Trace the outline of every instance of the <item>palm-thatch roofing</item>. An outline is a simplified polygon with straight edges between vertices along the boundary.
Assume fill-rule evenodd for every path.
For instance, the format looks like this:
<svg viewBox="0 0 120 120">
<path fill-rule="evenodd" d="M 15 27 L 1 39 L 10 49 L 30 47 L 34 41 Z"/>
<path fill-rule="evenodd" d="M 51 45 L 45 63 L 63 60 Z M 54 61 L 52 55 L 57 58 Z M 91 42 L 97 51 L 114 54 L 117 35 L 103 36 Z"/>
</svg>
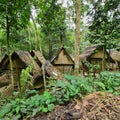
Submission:
<svg viewBox="0 0 120 120">
<path fill-rule="evenodd" d="M 33 73 L 36 73 L 36 70 L 38 72 L 39 71 L 40 73 L 40 68 L 36 62 L 34 60 L 28 51 L 16 51 L 12 53 L 11 58 L 12 60 L 14 65 L 14 61 L 13 60 L 18 60 L 22 61 L 19 63 L 15 63 L 18 64 L 17 68 L 20 69 L 26 68 L 27 66 L 31 65 L 33 69 Z M 9 64 L 9 59 L 8 55 L 5 55 L 5 56 L 2 60 L 0 64 L 0 68 L 3 69 L 9 69 L 5 67 Z"/>
<path fill-rule="evenodd" d="M 64 79 L 60 71 L 55 67 L 47 60 L 46 60 L 40 51 L 36 51 L 34 49 L 31 53 L 32 57 L 33 57 L 40 67 L 42 67 L 43 64 L 44 66 L 45 74 L 49 76 L 51 76 L 56 79 L 59 80 L 63 80 Z"/>
<path fill-rule="evenodd" d="M 97 43 L 97 45 L 93 45 L 88 47 L 84 50 L 82 54 L 80 54 L 80 61 L 86 60 L 86 59 L 90 57 L 95 53 L 100 51 L 98 50 L 103 50 L 101 49 L 101 45 L 100 47 Z M 105 53 L 107 56 L 107 61 L 109 59 L 111 62 L 115 62 L 111 57 L 109 53 L 108 53 L 106 49 Z M 99 56 L 96 58 L 101 59 L 104 57 L 99 55 Z"/>
<path fill-rule="evenodd" d="M 81 61 L 84 60 L 90 56 L 94 53 L 94 50 L 96 50 L 98 46 L 99 45 L 95 45 L 88 47 L 84 50 L 82 54 L 80 54 L 80 59 Z"/>
<path fill-rule="evenodd" d="M 26 67 L 30 65 L 32 66 L 32 70 L 31 72 L 33 76 L 34 82 L 34 84 L 33 82 L 35 88 L 40 88 L 41 84 L 42 86 L 43 80 L 43 67 L 45 71 L 45 75 L 49 75 L 58 80 L 63 80 L 64 78 L 60 71 L 56 69 L 50 62 L 46 61 L 46 60 L 42 55 L 40 51 L 32 51 L 31 54 L 27 51 L 15 51 L 17 52 L 13 52 L 11 56 L 12 62 L 13 63 L 13 67 L 15 75 L 17 75 L 18 78 L 14 77 L 17 79 L 15 80 L 18 80 L 20 76 L 21 70 L 26 68 Z M 5 74 L 8 70 L 9 72 L 9 66 L 10 64 L 8 55 L 5 55 L 5 56 L 2 60 L 0 64 L 0 66 L 1 74 L 5 69 Z M 0 80 L 1 81 L 4 76 L 2 76 Z M 39 63 L 41 64 L 38 64 Z"/>
<path fill-rule="evenodd" d="M 32 66 L 34 70 L 39 71 L 40 69 L 40 68 L 36 62 L 35 62 L 33 58 L 28 51 L 16 51 L 18 52 L 14 52 L 12 55 L 12 58 L 16 55 L 24 64 L 27 68 L 28 65 L 31 65 Z"/>
<path fill-rule="evenodd" d="M 21 69 L 20 70 L 25 68 L 29 65 L 31 65 L 33 69 L 32 68 L 33 78 L 36 78 L 37 76 L 41 76 L 43 72 L 42 73 L 42 68 L 41 66 L 42 64 L 44 68 L 46 73 L 54 78 L 59 80 L 63 80 L 64 79 L 60 71 L 55 67 L 48 61 L 46 61 L 46 60 L 43 55 L 42 55 L 40 51 L 32 51 L 31 54 L 27 51 L 15 51 L 17 52 L 13 52 L 11 56 L 13 64 L 15 64 L 13 63 L 17 64 L 17 69 Z M 0 70 L 3 71 L 4 69 L 8 70 L 9 68 L 9 60 L 8 55 L 5 55 L 5 56 L 2 60 L 0 64 Z M 38 61 L 41 65 L 39 66 Z M 36 60 L 37 57 L 37 62 Z M 16 65 L 15 66 L 16 68 Z"/>
<path fill-rule="evenodd" d="M 3 68 L 8 61 L 8 55 L 6 53 L 5 55 L 1 61 L 0 64 L 0 68 Z"/>
<path fill-rule="evenodd" d="M 64 47 L 63 47 L 59 49 L 56 56 L 51 59 L 51 63 L 53 64 L 66 65 L 74 65 L 74 62 L 72 58 L 68 53 Z M 64 59 L 62 57 L 65 57 L 63 56 L 61 57 L 60 54 L 62 53 L 63 50 L 63 54 L 67 57 Z M 60 61 L 61 62 L 57 63 L 56 62 L 59 58 L 60 56 Z M 69 61 L 69 62 L 68 63 L 68 61 Z"/>
<path fill-rule="evenodd" d="M 32 50 L 31 53 L 32 57 L 34 57 L 34 58 L 37 62 L 40 67 L 43 66 L 41 65 L 46 63 L 46 60 L 40 51 L 38 51 Z"/>
<path fill-rule="evenodd" d="M 112 51 L 110 55 L 111 55 L 112 59 L 116 61 L 116 62 L 120 62 L 120 51 Z"/>
</svg>

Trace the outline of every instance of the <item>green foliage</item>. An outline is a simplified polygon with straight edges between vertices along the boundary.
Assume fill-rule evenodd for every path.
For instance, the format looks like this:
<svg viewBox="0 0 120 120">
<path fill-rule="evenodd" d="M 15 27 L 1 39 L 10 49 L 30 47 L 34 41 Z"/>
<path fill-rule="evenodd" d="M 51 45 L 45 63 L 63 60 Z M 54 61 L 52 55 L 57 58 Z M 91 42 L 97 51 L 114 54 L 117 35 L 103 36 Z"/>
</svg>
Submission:
<svg viewBox="0 0 120 120">
<path fill-rule="evenodd" d="M 20 77 L 20 92 L 23 92 L 26 88 L 26 84 L 28 83 L 32 85 L 32 81 L 31 80 L 33 79 L 31 75 L 30 74 L 30 73 L 32 69 L 31 65 L 30 67 L 29 65 L 27 68 L 22 70 Z"/>
<path fill-rule="evenodd" d="M 89 71 L 88 70 L 89 74 L 89 78 L 91 76 L 94 71 L 96 71 L 101 67 L 97 64 L 94 64 L 94 65 L 87 61 L 83 61 L 84 66 L 86 66 L 87 67 Z"/>
<path fill-rule="evenodd" d="M 105 45 L 108 48 L 112 48 L 116 47 L 116 46 L 119 41 L 119 36 L 120 38 L 119 31 L 120 26 L 119 23 L 120 18 L 119 15 L 119 0 L 107 0 L 103 2 L 102 2 L 98 0 L 94 1 L 91 1 L 91 6 L 93 6 L 93 9 L 90 9 L 89 13 L 88 14 L 94 17 L 92 18 L 94 19 L 90 19 L 93 20 L 89 22 L 91 22 L 89 27 L 90 31 L 90 34 L 89 39 L 91 43 L 96 43 L 101 45 Z"/>
<path fill-rule="evenodd" d="M 67 35 L 67 31 L 66 16 L 66 8 L 59 4 L 57 0 L 53 0 L 45 1 L 47 0 L 43 0 L 39 1 L 36 1 L 34 4 L 35 8 L 37 11 L 36 21 L 37 21 L 41 28 L 41 33 L 43 33 L 41 37 L 42 39 L 42 46 L 41 44 L 43 51 L 43 55 L 44 53 L 45 57 L 50 59 L 55 53 L 54 52 L 58 50 L 59 47 L 61 47 L 61 45 L 65 45 L 63 46 L 68 47 L 69 50 L 72 50 L 67 46 L 71 45 L 71 47 L 73 42 L 71 42 L 69 36 L 71 35 Z M 74 32 L 73 33 L 74 35 Z"/>
<path fill-rule="evenodd" d="M 19 30 L 26 26 L 29 20 L 30 14 L 29 7 L 28 9 L 27 0 L 26 2 L 22 0 L 21 1 L 17 1 L 17 3 L 15 0 L 11 1 L 8 0 L 4 1 L 0 0 L 0 10 L 1 12 L 0 17 L 0 21 L 1 25 L 0 28 L 1 26 L 4 30 L 6 26 L 6 16 L 7 16 L 9 20 L 9 24 L 13 33 L 10 34 L 13 35 L 16 30 Z"/>
<path fill-rule="evenodd" d="M 116 94 L 120 94 L 120 73 L 112 73 L 108 72 L 104 71 L 106 72 L 102 72 L 101 71 L 100 76 L 98 79 L 99 82 L 101 82 L 101 86 L 99 85 L 100 88 L 102 88 L 102 90 L 108 90 L 106 91 L 111 92 Z"/>
<path fill-rule="evenodd" d="M 0 108 L 7 103 L 9 103 L 10 99 L 13 99 L 10 97 L 6 97 L 4 98 L 0 98 Z"/>
<path fill-rule="evenodd" d="M 96 88 L 96 90 L 101 90 L 99 91 L 105 90 L 105 84 L 100 81 L 95 81 L 94 84 Z"/>
<path fill-rule="evenodd" d="M 8 41 L 10 45 L 14 45 L 10 42 L 13 42 L 15 40 L 14 44 L 16 44 L 16 42 L 20 41 L 20 39 L 18 40 L 16 39 L 20 33 L 19 32 L 28 25 L 30 16 L 30 11 L 28 6 L 27 1 L 22 0 L 18 1 L 12 0 L 14 1 L 10 1 L 8 0 L 4 1 L 0 0 L 0 13 L 1 11 L 0 18 L 0 31 L 2 31 L 4 33 L 3 38 L 2 36 L 3 41 L 2 39 L 2 44 L 4 47 L 4 42 L 7 39 L 4 36 L 7 36 L 8 37 L 7 40 L 10 40 Z M 11 46 L 10 46 L 11 48 L 13 47 Z"/>
<path fill-rule="evenodd" d="M 47 112 L 52 111 L 56 103 L 57 104 L 63 104 L 73 99 L 77 98 L 81 97 L 80 98 L 87 94 L 95 91 L 110 92 L 114 93 L 115 95 L 119 95 L 120 93 L 120 73 L 112 73 L 108 72 L 104 71 L 106 72 L 101 72 L 99 77 L 95 78 L 91 76 L 89 77 L 78 77 L 65 74 L 64 77 L 65 77 L 67 81 L 63 80 L 64 81 L 49 81 L 49 87 L 47 87 L 50 92 L 45 91 L 42 95 L 36 94 L 38 93 L 34 90 L 31 90 L 25 91 L 23 97 L 21 98 L 17 98 L 17 96 L 14 100 L 12 99 L 6 100 L 2 102 L 0 112 L 0 119 L 5 118 L 5 120 L 10 120 L 14 118 L 14 119 L 18 120 L 22 118 L 26 118 L 28 116 L 33 116 L 39 112 Z"/>
<path fill-rule="evenodd" d="M 16 118 L 16 120 L 18 120 L 24 117 L 24 118 L 30 115 L 34 115 L 33 116 L 38 112 L 42 111 L 43 112 L 48 112 L 53 110 L 54 106 L 55 98 L 52 96 L 51 95 L 49 92 L 46 91 L 42 94 L 44 95 L 41 95 L 37 94 L 25 99 L 26 98 L 15 98 L 15 100 L 9 100 L 11 101 L 7 104 L 1 107 L 0 114 L 0 119 L 4 118 L 5 119 L 11 120 L 12 118 L 12 120 Z"/>
<path fill-rule="evenodd" d="M 57 81 L 51 82 L 51 84 L 49 83 L 50 90 L 52 94 L 56 99 L 56 103 L 63 104 L 66 102 L 67 102 L 75 98 L 81 97 L 89 93 L 97 91 L 103 91 L 112 92 L 117 95 L 118 94 L 120 94 L 120 80 L 119 82 L 120 78 L 120 73 L 101 72 L 99 77 L 95 78 L 90 75 L 91 76 L 84 78 L 86 77 L 79 77 L 68 75 L 64 75 L 64 77 L 69 81 Z"/>
<path fill-rule="evenodd" d="M 90 80 L 82 77 L 83 78 L 81 78 L 69 75 L 64 75 L 64 77 L 69 81 L 55 81 L 55 82 L 54 86 L 52 83 L 51 87 L 52 85 L 52 91 L 51 89 L 52 94 L 56 99 L 56 103 L 63 104 L 66 102 L 67 102 L 73 99 L 73 98 L 82 97 L 83 94 L 86 94 L 91 92 L 95 90 L 93 88 L 92 90 L 91 83 L 88 81 Z"/>
</svg>

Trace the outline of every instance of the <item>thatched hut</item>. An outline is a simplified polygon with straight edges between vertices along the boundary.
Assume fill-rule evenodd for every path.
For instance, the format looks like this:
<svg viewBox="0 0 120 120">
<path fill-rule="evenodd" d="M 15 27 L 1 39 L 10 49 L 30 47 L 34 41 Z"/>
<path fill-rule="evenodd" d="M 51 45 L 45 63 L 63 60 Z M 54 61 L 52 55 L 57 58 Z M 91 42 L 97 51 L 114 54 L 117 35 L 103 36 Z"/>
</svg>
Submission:
<svg viewBox="0 0 120 120">
<path fill-rule="evenodd" d="M 16 70 L 21 71 L 21 69 L 25 69 L 27 66 L 31 65 L 33 69 L 33 71 L 32 71 L 34 76 L 37 76 L 34 74 L 38 74 L 36 73 L 40 72 L 40 68 L 37 63 L 36 63 L 32 57 L 29 52 L 25 51 L 16 51 L 18 52 L 13 52 L 11 56 L 13 70 Z M 5 55 L 5 56 L 2 60 L 0 64 L 0 69 L 3 70 L 9 70 L 10 68 L 10 64 L 9 60 L 8 55 Z"/>
<path fill-rule="evenodd" d="M 112 51 L 110 54 L 112 58 L 116 63 L 116 70 L 120 70 L 120 51 Z"/>
<path fill-rule="evenodd" d="M 45 71 L 44 72 L 46 76 L 51 76 L 55 79 L 59 80 L 63 80 L 64 78 L 60 71 L 55 68 L 57 67 L 55 67 L 48 61 L 46 61 L 46 60 L 43 55 L 42 55 L 40 51 L 34 51 L 34 50 L 31 52 L 23 51 L 19 51 L 12 53 L 11 58 L 12 62 L 14 79 L 16 84 L 15 83 L 16 88 L 19 84 L 20 75 L 22 70 L 23 69 L 24 69 L 30 65 L 31 65 L 32 69 L 33 70 L 29 73 L 33 76 L 34 81 L 33 82 L 34 88 L 39 89 L 43 88 L 44 87 L 43 83 L 44 85 L 43 74 L 43 67 Z M 9 82 L 10 84 L 10 64 L 8 55 L 5 55 L 5 56 L 2 60 L 0 64 L 0 84 L 3 83 L 7 84 L 6 83 L 6 79 L 8 84 Z"/>
<path fill-rule="evenodd" d="M 106 49 L 105 51 L 105 55 L 102 48 L 101 50 L 101 47 L 98 45 L 92 45 L 94 46 L 87 47 L 80 56 L 80 61 L 82 62 L 82 66 L 80 66 L 84 69 L 83 70 L 89 71 L 89 68 L 84 65 L 83 61 L 86 61 L 93 65 L 99 65 L 99 68 L 94 72 L 101 72 L 99 71 L 103 70 L 103 63 L 104 65 L 103 61 L 104 63 L 103 59 L 105 56 L 106 66 L 105 64 L 105 69 L 113 69 L 113 65 L 115 62 L 111 57 L 109 53 L 108 53 Z"/>
<path fill-rule="evenodd" d="M 32 58 L 33 57 L 40 67 L 42 67 L 42 70 L 44 66 L 44 70 L 46 71 L 44 71 L 46 76 L 50 76 L 54 78 L 55 79 L 59 80 L 63 80 L 64 78 L 60 71 L 47 60 L 46 60 L 40 51 L 34 51 L 36 50 L 31 51 Z"/>
<path fill-rule="evenodd" d="M 34 60 L 30 54 L 29 52 L 25 51 L 16 51 L 18 52 L 13 52 L 11 56 L 13 71 L 14 75 L 13 73 L 14 77 L 14 82 L 15 80 L 18 85 L 18 81 L 20 78 L 21 70 L 24 69 L 30 65 L 32 66 L 32 69 L 31 74 L 32 74 L 34 79 L 36 79 L 41 72 L 41 68 L 39 66 Z M 8 55 L 5 55 L 5 56 L 2 60 L 0 64 L 0 70 L 2 74 L 3 72 L 6 73 L 9 71 L 10 71 L 10 63 Z"/>
<path fill-rule="evenodd" d="M 64 47 L 60 48 L 62 49 L 59 49 L 56 56 L 52 58 L 51 63 L 63 73 L 65 73 L 69 74 L 73 72 L 74 66 L 74 62 L 72 58 L 68 53 Z"/>
</svg>

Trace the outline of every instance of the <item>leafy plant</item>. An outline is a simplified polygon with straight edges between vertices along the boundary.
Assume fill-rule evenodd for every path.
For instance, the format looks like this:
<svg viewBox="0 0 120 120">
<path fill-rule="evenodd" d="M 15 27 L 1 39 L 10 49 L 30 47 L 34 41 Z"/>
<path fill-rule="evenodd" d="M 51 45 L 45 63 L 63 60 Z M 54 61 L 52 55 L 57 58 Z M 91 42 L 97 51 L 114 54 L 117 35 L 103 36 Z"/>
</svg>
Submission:
<svg viewBox="0 0 120 120">
<path fill-rule="evenodd" d="M 53 87 L 53 83 L 52 86 L 52 91 L 51 91 L 53 95 L 56 99 L 56 102 L 60 104 L 64 104 L 64 103 L 69 101 L 73 99 L 78 97 L 82 97 L 83 94 L 86 94 L 91 92 L 94 91 L 90 85 L 92 83 L 90 83 L 88 78 L 82 78 L 84 77 L 80 78 L 78 77 L 65 74 L 64 77 L 69 81 L 63 81 L 65 80 L 60 81 L 56 81 L 56 85 L 55 83 Z"/>
<path fill-rule="evenodd" d="M 13 97 L 3 97 L 5 98 L 0 98 L 0 108 L 7 103 L 9 103 L 12 98 Z"/>
<path fill-rule="evenodd" d="M 25 118 L 30 115 L 33 116 L 37 113 L 40 112 L 47 112 L 52 111 L 56 103 L 57 104 L 63 104 L 75 98 L 82 97 L 87 94 L 96 91 L 106 91 L 111 92 L 117 95 L 120 94 L 120 73 L 112 73 L 104 71 L 105 72 L 101 72 L 99 77 L 98 78 L 90 77 L 79 77 L 68 75 L 65 74 L 64 77 L 68 80 L 66 81 L 64 80 L 60 81 L 52 80 L 54 81 L 49 81 L 49 86 L 48 90 L 51 92 L 45 91 L 42 95 L 36 94 L 38 93 L 34 90 L 28 90 L 23 93 L 25 93 L 22 98 L 15 98 L 15 100 L 11 99 L 8 100 L 9 103 L 8 103 L 1 107 L 0 114 L 0 119 L 5 118 L 6 120 L 10 120 L 15 118 L 17 120 L 22 119 L 23 117 Z"/>
<path fill-rule="evenodd" d="M 42 94 L 44 95 L 41 95 L 37 94 L 28 98 L 15 98 L 15 100 L 9 100 L 11 101 L 7 104 L 1 107 L 0 114 L 0 119 L 2 119 L 2 118 L 10 120 L 16 118 L 16 120 L 18 120 L 24 117 L 24 118 L 28 116 L 29 115 L 33 115 L 33 116 L 38 112 L 42 111 L 43 112 L 48 112 L 53 110 L 54 106 L 55 98 L 48 92 L 46 91 Z"/>
<path fill-rule="evenodd" d="M 87 77 L 79 77 L 68 75 L 64 75 L 64 77 L 69 81 L 54 81 L 54 85 L 52 81 L 52 84 L 50 88 L 50 90 L 53 95 L 56 99 L 56 103 L 63 104 L 66 102 L 67 102 L 73 99 L 78 97 L 82 97 L 82 96 L 95 91 L 104 91 L 113 92 L 115 94 L 120 94 L 120 80 L 119 82 L 120 78 L 120 73 L 101 72 L 99 77 L 95 78 L 91 76 Z"/>
<path fill-rule="evenodd" d="M 26 88 L 26 84 L 28 83 L 32 85 L 30 80 L 33 79 L 31 75 L 30 74 L 30 73 L 32 69 L 33 68 L 29 65 L 27 68 L 22 70 L 20 77 L 20 86 L 19 84 L 20 89 L 20 93 L 21 95 Z M 29 82 L 28 80 L 29 78 Z"/>
<path fill-rule="evenodd" d="M 110 92 L 114 92 L 112 93 L 117 92 L 119 95 L 120 93 L 120 86 L 119 88 L 120 84 L 120 73 L 113 73 L 105 71 L 100 73 L 100 78 L 99 76 L 98 81 L 102 82 L 104 85 L 104 89 L 102 90 L 106 90 Z"/>
<path fill-rule="evenodd" d="M 100 66 L 98 64 L 94 64 L 94 65 L 87 61 L 83 61 L 83 63 L 88 69 L 88 73 L 90 78 L 94 72 L 94 71 L 99 70 Z"/>
</svg>

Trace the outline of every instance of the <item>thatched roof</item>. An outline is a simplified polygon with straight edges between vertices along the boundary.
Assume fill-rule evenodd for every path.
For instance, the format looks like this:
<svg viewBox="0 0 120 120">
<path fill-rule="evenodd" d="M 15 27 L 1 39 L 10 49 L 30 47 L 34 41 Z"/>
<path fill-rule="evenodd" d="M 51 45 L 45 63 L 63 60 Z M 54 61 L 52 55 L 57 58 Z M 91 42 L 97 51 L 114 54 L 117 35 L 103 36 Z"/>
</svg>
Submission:
<svg viewBox="0 0 120 120">
<path fill-rule="evenodd" d="M 118 62 L 120 62 L 120 51 L 112 51 L 110 55 L 111 55 L 112 59 Z"/>
<path fill-rule="evenodd" d="M 54 64 L 56 62 L 54 61 L 58 59 L 61 52 L 63 51 L 64 53 L 65 56 L 66 54 L 67 59 L 72 62 L 73 65 L 74 63 L 74 62 L 72 58 L 68 53 L 64 47 L 63 47 L 59 49 L 56 56 L 55 56 L 51 59 L 51 63 Z M 64 64 L 63 62 L 62 64 Z M 69 63 L 68 62 L 68 64 L 69 64 Z"/>
<path fill-rule="evenodd" d="M 1 61 L 0 63 L 0 67 L 1 69 L 4 65 L 5 67 L 5 65 L 8 61 L 8 55 L 6 53 L 5 55 Z"/>
<path fill-rule="evenodd" d="M 16 54 L 20 60 L 26 65 L 26 68 L 28 65 L 32 65 L 33 67 L 33 69 L 38 70 L 40 70 L 40 68 L 36 62 L 34 60 L 28 51 L 16 51 L 18 52 L 14 52 L 12 55 L 12 59 Z"/>
<path fill-rule="evenodd" d="M 96 49 L 97 49 L 98 45 L 95 45 L 88 47 L 84 50 L 82 54 L 80 54 L 80 59 L 81 61 L 84 60 L 93 54 Z"/>
<path fill-rule="evenodd" d="M 32 57 L 29 52 L 25 51 L 16 51 L 14 52 L 13 52 L 11 56 L 12 60 L 18 58 L 24 65 L 26 68 L 28 65 L 32 65 L 34 70 L 38 70 L 36 71 L 40 70 L 40 68 L 37 63 L 36 63 Z M 5 56 L 2 60 L 0 64 L 0 66 L 1 68 L 5 66 L 5 65 L 9 63 L 8 55 L 5 55 Z"/>
<path fill-rule="evenodd" d="M 38 51 L 32 50 L 31 53 L 32 57 L 37 57 L 38 61 L 42 64 L 45 64 L 46 62 L 46 60 L 40 51 Z"/>
<path fill-rule="evenodd" d="M 60 71 L 55 67 L 48 61 L 46 60 L 40 51 L 34 51 L 34 49 L 31 53 L 31 54 L 35 59 L 40 66 L 40 68 L 42 64 L 43 66 L 44 65 L 45 74 L 49 76 L 51 76 L 55 79 L 60 80 L 64 80 L 64 78 Z M 41 63 L 41 65 L 39 64 Z"/>
<path fill-rule="evenodd" d="M 92 45 L 94 46 L 87 47 L 80 56 L 80 61 L 86 60 L 87 58 L 93 55 L 96 51 L 97 50 L 101 50 L 101 46 L 97 45 Z M 109 53 L 106 51 L 108 50 L 105 51 L 108 57 L 107 60 L 109 57 L 109 59 L 111 62 L 115 62 L 111 57 Z M 101 59 L 103 57 L 101 56 L 97 56 Z"/>
</svg>

